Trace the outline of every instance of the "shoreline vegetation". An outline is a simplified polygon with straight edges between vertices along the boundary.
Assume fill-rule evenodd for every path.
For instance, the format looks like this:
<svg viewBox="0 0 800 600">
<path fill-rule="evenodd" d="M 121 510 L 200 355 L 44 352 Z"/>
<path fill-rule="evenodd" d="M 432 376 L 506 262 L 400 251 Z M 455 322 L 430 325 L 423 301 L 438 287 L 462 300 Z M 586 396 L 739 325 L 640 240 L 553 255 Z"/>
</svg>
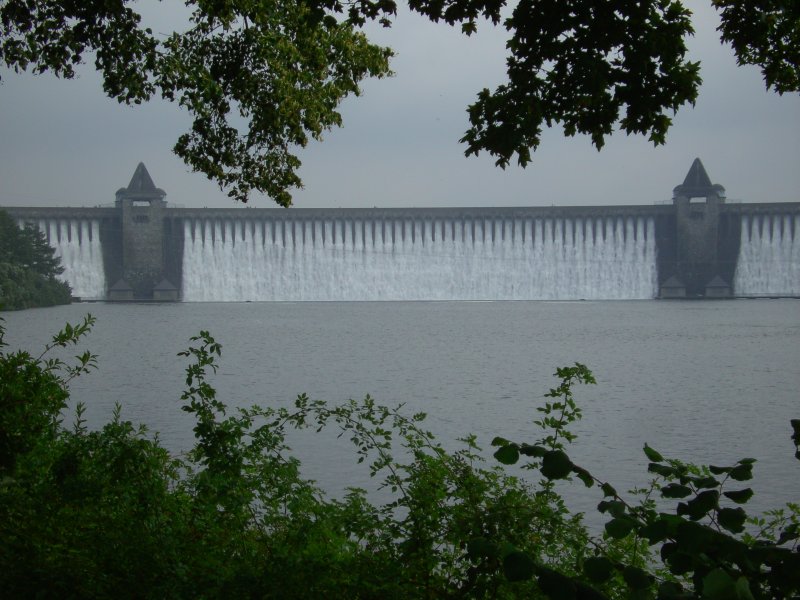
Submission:
<svg viewBox="0 0 800 600">
<path fill-rule="evenodd" d="M 81 350 L 71 364 L 51 356 L 56 349 L 78 347 L 96 321 L 89 315 L 81 323 L 64 327 L 38 356 L 6 350 L 0 321 L 0 587 L 11 597 L 282 598 L 719 598 L 790 598 L 800 593 L 800 506 L 794 502 L 761 516 L 749 516 L 743 508 L 754 492 L 747 486 L 756 460 L 748 457 L 728 466 L 700 466 L 669 459 L 645 445 L 650 481 L 625 494 L 571 461 L 567 452 L 575 437 L 569 426 L 582 417 L 573 392 L 595 380 L 588 368 L 578 363 L 556 370 L 557 385 L 546 393 L 530 442 L 494 438 L 494 459 L 484 461 L 473 436 L 465 436 L 461 450 L 447 452 L 423 426 L 425 415 L 384 407 L 371 398 L 334 405 L 299 395 L 291 408 L 227 409 L 210 383 L 223 347 L 205 330 L 180 355 L 188 359 L 181 409 L 194 416 L 195 447 L 183 456 L 172 456 L 147 429 L 124 420 L 119 405 L 109 423 L 94 431 L 86 427 L 80 402 L 71 425 L 63 422 L 71 380 L 95 369 L 96 356 Z M 285 441 L 289 430 L 333 428 L 354 444 L 353 463 L 362 463 L 391 496 L 384 504 L 372 505 L 363 489 L 350 489 L 343 499 L 333 500 L 300 475 L 300 464 Z M 602 536 L 589 534 L 580 514 L 570 514 L 554 485 L 560 478 L 596 489 L 606 524 Z M 531 477 L 510 476 L 504 466 L 523 461 Z M 792 420 L 792 441 L 800 460 L 800 420 Z"/>
<path fill-rule="evenodd" d="M 21 229 L 5 211 L 0 210 L 0 310 L 17 310 L 66 304 L 71 303 L 71 290 L 69 285 L 56 277 L 64 272 L 59 259 L 54 254 L 55 250 L 49 246 L 44 235 L 37 227 L 28 225 Z"/>
</svg>

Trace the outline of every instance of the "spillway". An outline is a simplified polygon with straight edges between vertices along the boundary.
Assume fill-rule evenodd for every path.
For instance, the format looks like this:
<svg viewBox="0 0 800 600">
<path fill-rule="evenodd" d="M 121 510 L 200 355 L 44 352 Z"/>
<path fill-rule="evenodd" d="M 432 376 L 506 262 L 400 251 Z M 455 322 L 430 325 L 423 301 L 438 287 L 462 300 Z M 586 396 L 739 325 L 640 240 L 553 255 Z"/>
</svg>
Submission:
<svg viewBox="0 0 800 600">
<path fill-rule="evenodd" d="M 49 244 L 55 249 L 55 255 L 59 257 L 64 270 L 59 278 L 67 282 L 72 289 L 72 295 L 84 299 L 105 299 L 106 291 L 102 248 L 100 240 L 100 226 L 98 220 L 39 220 L 38 225 L 40 230 L 44 232 Z"/>
<path fill-rule="evenodd" d="M 645 217 L 591 218 L 375 218 L 241 219 L 185 219 L 181 292 L 184 301 L 365 301 L 390 300 L 553 300 L 654 298 L 658 292 L 654 219 Z"/>
<path fill-rule="evenodd" d="M 780 215 L 746 216 L 742 218 L 740 251 L 735 275 L 734 288 L 737 296 L 800 296 L 800 218 L 796 215 Z"/>
</svg>

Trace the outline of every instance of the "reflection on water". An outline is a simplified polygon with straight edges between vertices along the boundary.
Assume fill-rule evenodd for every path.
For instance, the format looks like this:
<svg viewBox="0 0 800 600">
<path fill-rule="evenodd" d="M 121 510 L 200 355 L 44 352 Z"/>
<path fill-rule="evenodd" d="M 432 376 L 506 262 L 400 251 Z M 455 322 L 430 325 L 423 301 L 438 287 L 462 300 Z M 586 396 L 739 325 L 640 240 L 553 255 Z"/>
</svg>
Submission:
<svg viewBox="0 0 800 600">
<path fill-rule="evenodd" d="M 110 415 L 115 402 L 123 403 L 123 416 L 159 431 L 164 444 L 175 451 L 187 448 L 192 442 L 191 423 L 179 407 L 185 361 L 176 355 L 200 329 L 208 329 L 224 345 L 220 369 L 213 382 L 228 405 L 288 405 L 299 392 L 334 402 L 371 395 L 386 405 L 405 403 L 408 412 L 428 412 L 427 426 L 453 448 L 456 439 L 472 431 L 485 447 L 494 435 L 525 441 L 535 440 L 535 407 L 554 380 L 551 375 L 558 366 L 580 361 L 594 370 L 599 386 L 577 390 L 576 398 L 585 412 L 572 453 L 574 460 L 623 489 L 646 482 L 646 461 L 640 449 L 646 441 L 665 455 L 719 464 L 747 456 L 757 457 L 754 506 L 762 509 L 800 498 L 800 483 L 790 441 L 789 419 L 800 417 L 797 392 L 800 384 L 800 302 L 791 300 L 709 302 L 570 302 L 262 303 L 135 305 L 86 304 L 5 314 L 10 345 L 38 349 L 60 325 L 91 311 L 99 320 L 87 346 L 100 355 L 99 372 L 74 382 L 72 399 L 85 401 L 90 424 L 99 424 Z M 308 435 L 291 438 L 310 475 L 334 493 L 349 485 L 371 487 L 367 471 L 357 465 L 345 442 L 332 435 Z M 579 490 L 572 495 L 576 505 L 589 510 L 599 497 Z"/>
</svg>

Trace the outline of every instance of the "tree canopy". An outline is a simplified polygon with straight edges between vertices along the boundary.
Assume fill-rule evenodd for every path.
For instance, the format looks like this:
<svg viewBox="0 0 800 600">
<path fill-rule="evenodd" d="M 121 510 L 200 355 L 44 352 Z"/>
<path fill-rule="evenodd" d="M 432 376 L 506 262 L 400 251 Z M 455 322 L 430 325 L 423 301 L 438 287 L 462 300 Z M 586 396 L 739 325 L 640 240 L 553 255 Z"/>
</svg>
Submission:
<svg viewBox="0 0 800 600">
<path fill-rule="evenodd" d="M 337 107 L 346 96 L 359 94 L 362 79 L 390 75 L 391 49 L 371 44 L 360 28 L 371 20 L 390 27 L 398 7 L 392 0 L 186 0 L 192 14 L 186 29 L 162 36 L 143 26 L 131 0 L 6 0 L 0 3 L 0 60 L 11 69 L 73 78 L 76 66 L 92 54 L 106 94 L 122 103 L 137 104 L 158 97 L 178 103 L 192 115 L 192 127 L 177 140 L 174 150 L 190 167 L 216 181 L 232 198 L 245 202 L 253 191 L 265 193 L 281 206 L 291 205 L 291 189 L 300 187 L 298 150 L 330 128 L 342 124 Z M 598 149 L 614 130 L 645 135 L 655 144 L 663 144 L 675 110 L 695 101 L 701 81 L 699 63 L 687 59 L 686 38 L 693 34 L 690 10 L 679 0 L 617 1 L 568 0 L 409 0 L 408 8 L 434 21 L 458 27 L 469 36 L 484 22 L 507 29 L 507 81 L 494 90 L 482 89 L 468 111 L 470 125 L 462 139 L 468 155 L 489 152 L 501 168 L 515 160 L 524 167 L 540 144 L 543 127 L 561 125 L 566 135 L 587 134 Z M 781 93 L 800 90 L 800 5 L 790 0 L 711 0 L 722 16 L 721 39 L 731 44 L 740 64 L 760 66 L 767 87 Z"/>
<path fill-rule="evenodd" d="M 6 212 L 0 210 L 0 310 L 10 310 L 69 303 L 71 298 L 71 291 L 69 285 L 55 277 L 63 272 L 59 257 L 54 256 L 54 249 L 50 247 L 44 235 L 38 228 L 27 226 L 21 229 Z"/>
</svg>

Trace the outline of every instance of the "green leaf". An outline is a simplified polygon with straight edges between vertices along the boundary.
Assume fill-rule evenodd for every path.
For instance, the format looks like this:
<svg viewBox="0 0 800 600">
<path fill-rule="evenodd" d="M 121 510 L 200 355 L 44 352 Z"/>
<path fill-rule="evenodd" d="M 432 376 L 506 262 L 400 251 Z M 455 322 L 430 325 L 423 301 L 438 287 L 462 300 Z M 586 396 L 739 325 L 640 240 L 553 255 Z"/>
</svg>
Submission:
<svg viewBox="0 0 800 600">
<path fill-rule="evenodd" d="M 689 496 L 692 492 L 691 488 L 687 486 L 674 483 L 665 486 L 661 489 L 661 493 L 662 497 L 667 498 L 683 498 Z"/>
<path fill-rule="evenodd" d="M 752 479 L 752 463 L 744 463 L 738 465 L 731 470 L 729 474 L 730 478 L 739 481 L 743 481 Z"/>
<path fill-rule="evenodd" d="M 677 575 L 682 575 L 688 573 L 694 569 L 694 563 L 692 557 L 685 553 L 678 551 L 669 555 L 666 559 L 668 565 L 671 573 Z"/>
<path fill-rule="evenodd" d="M 660 552 L 660 556 L 662 560 L 666 562 L 669 558 L 669 557 L 678 552 L 679 548 L 678 544 L 673 541 L 664 543 L 661 547 Z"/>
<path fill-rule="evenodd" d="M 731 467 L 718 467 L 713 465 L 709 465 L 709 469 L 712 473 L 716 475 L 720 475 L 728 473 L 733 468 Z"/>
<path fill-rule="evenodd" d="M 724 600 L 729 600 L 735 596 L 735 584 L 733 579 L 722 568 L 716 568 L 709 572 L 702 580 L 702 593 L 704 598 Z"/>
<path fill-rule="evenodd" d="M 736 600 L 755 600 L 750 589 L 749 582 L 747 578 L 741 575 L 737 580 L 735 586 L 735 596 Z"/>
<path fill-rule="evenodd" d="M 594 480 L 590 473 L 587 470 L 573 464 L 572 470 L 576 475 L 584 484 L 587 488 L 591 488 L 594 484 Z"/>
<path fill-rule="evenodd" d="M 680 546 L 681 550 L 689 553 L 697 559 L 699 563 L 707 563 L 709 556 L 713 557 L 717 564 L 725 564 L 725 561 L 741 562 L 744 553 L 749 552 L 746 545 L 739 539 L 708 525 L 692 521 L 685 521 L 677 527 L 674 539 Z M 751 554 L 752 559 L 763 563 L 763 560 Z"/>
<path fill-rule="evenodd" d="M 573 465 L 566 453 L 560 450 L 555 450 L 546 452 L 542 459 L 541 473 L 548 479 L 561 479 L 567 477 L 572 470 Z"/>
<path fill-rule="evenodd" d="M 724 496 L 728 498 L 734 502 L 738 504 L 744 504 L 753 496 L 753 492 L 751 488 L 745 488 L 745 489 L 736 491 L 732 491 L 724 492 Z"/>
<path fill-rule="evenodd" d="M 648 472 L 655 473 L 664 477 L 671 477 L 677 475 L 677 470 L 673 467 L 652 462 L 648 464 Z"/>
<path fill-rule="evenodd" d="M 698 488 L 702 488 L 707 489 L 715 488 L 719 486 L 719 481 L 713 477 L 707 476 L 705 477 L 697 477 L 691 478 L 692 483 Z"/>
<path fill-rule="evenodd" d="M 614 517 L 620 518 L 625 516 L 626 508 L 624 503 L 620 501 L 615 500 L 611 501 L 601 501 L 598 505 L 598 512 L 605 513 L 607 512 Z"/>
<path fill-rule="evenodd" d="M 608 597 L 586 584 L 580 581 L 573 580 L 576 590 L 575 598 L 578 600 L 608 600 Z"/>
<path fill-rule="evenodd" d="M 515 545 L 507 541 L 504 541 L 499 548 L 499 556 L 503 558 L 514 552 L 518 552 L 519 550 Z"/>
<path fill-rule="evenodd" d="M 777 543 L 779 546 L 791 540 L 799 539 L 797 538 L 800 537 L 800 531 L 797 523 L 792 523 L 782 531 Z"/>
<path fill-rule="evenodd" d="M 651 581 L 650 577 L 644 570 L 629 565 L 624 568 L 622 573 L 625 581 L 632 590 L 643 590 L 649 588 Z"/>
<path fill-rule="evenodd" d="M 605 497 L 616 497 L 617 493 L 614 487 L 607 483 L 603 483 L 601 487 L 603 493 Z"/>
<path fill-rule="evenodd" d="M 572 579 L 551 569 L 539 567 L 537 581 L 541 590 L 552 600 L 575 600 L 576 596 L 576 584 Z"/>
<path fill-rule="evenodd" d="M 626 518 L 615 518 L 605 524 L 605 529 L 609 536 L 615 539 L 621 539 L 627 536 L 634 528 L 634 522 Z"/>
<path fill-rule="evenodd" d="M 536 571 L 536 567 L 534 561 L 527 553 L 520 551 L 515 551 L 506 555 L 503 561 L 503 567 L 506 578 L 510 581 L 523 581 L 531 579 Z"/>
<path fill-rule="evenodd" d="M 645 444 L 643 449 L 646 456 L 650 461 L 657 462 L 663 462 L 664 459 L 662 455 L 652 448 L 646 443 Z"/>
<path fill-rule="evenodd" d="M 585 559 L 583 566 L 583 572 L 589 580 L 595 583 L 600 583 L 604 582 L 610 578 L 614 567 L 612 562 L 607 558 L 603 556 L 596 556 Z"/>
<path fill-rule="evenodd" d="M 684 590 L 677 582 L 669 581 L 664 581 L 659 585 L 657 598 L 660 600 L 676 600 L 685 598 Z"/>
<path fill-rule="evenodd" d="M 496 437 L 491 441 L 491 446 L 505 446 L 510 444 L 512 443 L 508 440 L 504 438 L 500 437 Z"/>
<path fill-rule="evenodd" d="M 501 464 L 512 465 L 519 461 L 519 454 L 518 447 L 514 444 L 509 444 L 499 448 L 494 454 L 494 456 Z"/>
<path fill-rule="evenodd" d="M 687 515 L 693 520 L 698 520 L 712 510 L 716 508 L 719 496 L 719 492 L 715 490 L 708 490 L 698 494 L 695 498 L 685 503 L 680 503 L 677 508 L 678 515 Z"/>
<path fill-rule="evenodd" d="M 641 529 L 639 533 L 644 537 L 646 537 L 651 545 L 665 540 L 670 534 L 670 525 L 668 521 L 664 519 L 656 519 Z"/>
<path fill-rule="evenodd" d="M 800 445 L 800 419 L 791 419 L 790 424 L 793 430 L 791 438 L 796 445 Z"/>
<path fill-rule="evenodd" d="M 519 453 L 526 456 L 537 457 L 543 457 L 547 450 L 544 447 L 536 445 L 522 444 L 519 448 Z"/>
<path fill-rule="evenodd" d="M 483 558 L 493 557 L 497 555 L 497 545 L 486 538 L 480 537 L 478 538 L 473 538 L 467 542 L 467 553 L 470 559 L 475 560 L 479 560 Z"/>
<path fill-rule="evenodd" d="M 721 526 L 733 533 L 741 533 L 744 529 L 744 524 L 747 518 L 746 512 L 742 508 L 738 507 L 736 508 L 722 508 L 718 510 L 717 515 L 718 521 Z"/>
</svg>

